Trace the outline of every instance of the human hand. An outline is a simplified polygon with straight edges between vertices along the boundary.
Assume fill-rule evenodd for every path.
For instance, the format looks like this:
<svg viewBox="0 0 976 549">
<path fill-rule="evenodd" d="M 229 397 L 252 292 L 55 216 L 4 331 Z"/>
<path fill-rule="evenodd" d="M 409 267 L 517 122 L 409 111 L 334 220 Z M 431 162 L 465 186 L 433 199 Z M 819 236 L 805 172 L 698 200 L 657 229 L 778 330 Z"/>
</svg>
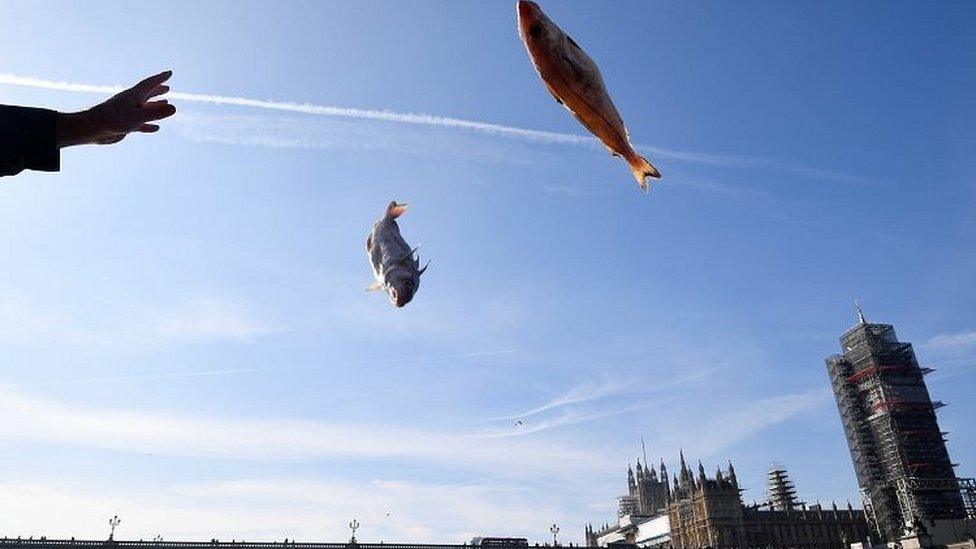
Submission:
<svg viewBox="0 0 976 549">
<path fill-rule="evenodd" d="M 169 92 L 169 86 L 162 84 L 172 76 L 172 71 L 165 71 L 159 74 L 145 79 L 134 86 L 117 94 L 100 104 L 79 113 L 63 114 L 58 117 L 58 143 L 60 147 L 90 143 L 111 144 L 121 141 L 130 132 L 152 133 L 159 130 L 159 125 L 150 123 L 175 114 L 176 108 L 165 100 L 150 101 L 150 99 Z"/>
</svg>

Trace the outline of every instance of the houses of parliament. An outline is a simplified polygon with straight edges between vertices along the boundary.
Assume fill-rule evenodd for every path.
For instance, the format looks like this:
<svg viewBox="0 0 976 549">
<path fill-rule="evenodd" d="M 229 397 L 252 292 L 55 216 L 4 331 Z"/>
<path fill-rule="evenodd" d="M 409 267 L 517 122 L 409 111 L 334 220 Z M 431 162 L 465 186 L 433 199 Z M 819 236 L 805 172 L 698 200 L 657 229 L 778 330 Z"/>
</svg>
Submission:
<svg viewBox="0 0 976 549">
<path fill-rule="evenodd" d="M 825 363 L 862 497 L 863 508 L 812 505 L 798 501 L 796 489 L 786 470 L 776 465 L 767 472 L 767 497 L 763 502 L 746 505 L 741 498 L 742 491 L 732 463 L 709 476 L 700 461 L 695 472 L 687 465 L 683 453 L 679 457 L 679 469 L 670 478 L 663 462 L 656 468 L 639 462 L 627 470 L 628 493 L 618 498 L 617 521 L 597 527 L 586 525 L 585 538 L 589 547 L 633 544 L 642 547 L 693 548 L 804 548 L 911 549 L 927 547 L 976 548 L 976 481 L 957 477 L 935 414 L 943 403 L 931 400 L 924 378 L 933 369 L 920 366 L 910 343 L 899 341 L 891 324 L 869 323 L 858 306 L 857 323 L 840 337 L 842 353 L 828 356 Z"/>
<path fill-rule="evenodd" d="M 741 489 L 732 462 L 724 472 L 720 467 L 711 477 L 706 474 L 704 466 L 699 462 L 696 472 L 689 467 L 681 454 L 679 471 L 669 480 L 665 464 L 660 464 L 660 473 L 638 462 L 635 470 L 628 467 L 628 494 L 618 498 L 618 521 L 595 528 L 589 524 L 585 530 L 587 546 L 605 546 L 629 542 L 644 547 L 674 548 L 737 547 L 812 547 L 839 548 L 870 537 L 869 525 L 864 511 L 848 505 L 840 510 L 835 504 L 829 508 L 797 502 L 795 489 L 786 471 L 777 467 L 769 472 L 771 499 L 760 504 L 745 505 L 741 497 Z"/>
</svg>

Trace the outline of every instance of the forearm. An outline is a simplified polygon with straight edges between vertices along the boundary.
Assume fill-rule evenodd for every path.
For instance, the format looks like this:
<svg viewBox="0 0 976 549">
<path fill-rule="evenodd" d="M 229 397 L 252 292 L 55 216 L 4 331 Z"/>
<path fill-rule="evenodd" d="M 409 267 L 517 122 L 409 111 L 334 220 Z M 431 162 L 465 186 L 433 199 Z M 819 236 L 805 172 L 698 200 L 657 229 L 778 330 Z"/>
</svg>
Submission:
<svg viewBox="0 0 976 549">
<path fill-rule="evenodd" d="M 57 118 L 57 146 L 61 148 L 78 145 L 95 143 L 95 132 L 91 121 L 91 117 L 88 111 L 82 111 L 74 113 L 58 113 Z"/>
</svg>

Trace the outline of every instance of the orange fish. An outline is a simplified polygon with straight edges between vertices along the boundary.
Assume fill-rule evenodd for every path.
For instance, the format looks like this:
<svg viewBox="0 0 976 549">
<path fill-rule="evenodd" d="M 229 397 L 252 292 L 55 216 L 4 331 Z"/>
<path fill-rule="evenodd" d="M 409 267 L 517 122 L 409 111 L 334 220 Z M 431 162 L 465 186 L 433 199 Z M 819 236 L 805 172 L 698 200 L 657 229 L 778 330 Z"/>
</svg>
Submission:
<svg viewBox="0 0 976 549">
<path fill-rule="evenodd" d="M 575 116 L 580 123 L 601 140 L 610 153 L 626 160 L 642 190 L 647 191 L 647 176 L 658 180 L 661 176 L 658 170 L 634 150 L 629 141 L 629 135 L 621 117 L 608 94 L 600 72 L 595 62 L 582 50 L 578 44 L 547 17 L 536 3 L 528 0 L 519 0 L 517 6 L 519 34 L 536 69 L 551 94 Z"/>
</svg>

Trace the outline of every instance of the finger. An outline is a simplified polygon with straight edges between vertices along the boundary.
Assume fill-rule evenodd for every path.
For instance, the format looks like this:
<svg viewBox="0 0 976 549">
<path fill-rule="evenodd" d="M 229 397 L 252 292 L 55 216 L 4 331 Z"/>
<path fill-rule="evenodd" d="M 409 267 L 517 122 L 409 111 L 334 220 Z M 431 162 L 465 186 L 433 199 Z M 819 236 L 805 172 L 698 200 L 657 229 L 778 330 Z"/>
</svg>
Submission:
<svg viewBox="0 0 976 549">
<path fill-rule="evenodd" d="M 142 109 L 144 121 L 151 121 L 166 118 L 173 115 L 176 111 L 175 106 L 169 104 L 165 99 L 161 101 L 157 101 L 147 102 Z"/>
<path fill-rule="evenodd" d="M 117 143 L 125 138 L 125 134 L 119 134 L 111 137 L 98 140 L 97 143 L 105 145 Z"/>
<path fill-rule="evenodd" d="M 168 85 L 158 85 L 152 90 L 148 93 L 146 97 L 147 99 L 165 94 L 171 89 Z"/>
<path fill-rule="evenodd" d="M 131 88 L 131 91 L 135 92 L 146 98 L 148 93 L 170 78 L 172 74 L 172 70 L 167 70 L 143 80 Z"/>
<path fill-rule="evenodd" d="M 143 133 L 152 133 L 157 132 L 160 128 L 160 126 L 155 124 L 143 124 L 136 130 Z"/>
</svg>

